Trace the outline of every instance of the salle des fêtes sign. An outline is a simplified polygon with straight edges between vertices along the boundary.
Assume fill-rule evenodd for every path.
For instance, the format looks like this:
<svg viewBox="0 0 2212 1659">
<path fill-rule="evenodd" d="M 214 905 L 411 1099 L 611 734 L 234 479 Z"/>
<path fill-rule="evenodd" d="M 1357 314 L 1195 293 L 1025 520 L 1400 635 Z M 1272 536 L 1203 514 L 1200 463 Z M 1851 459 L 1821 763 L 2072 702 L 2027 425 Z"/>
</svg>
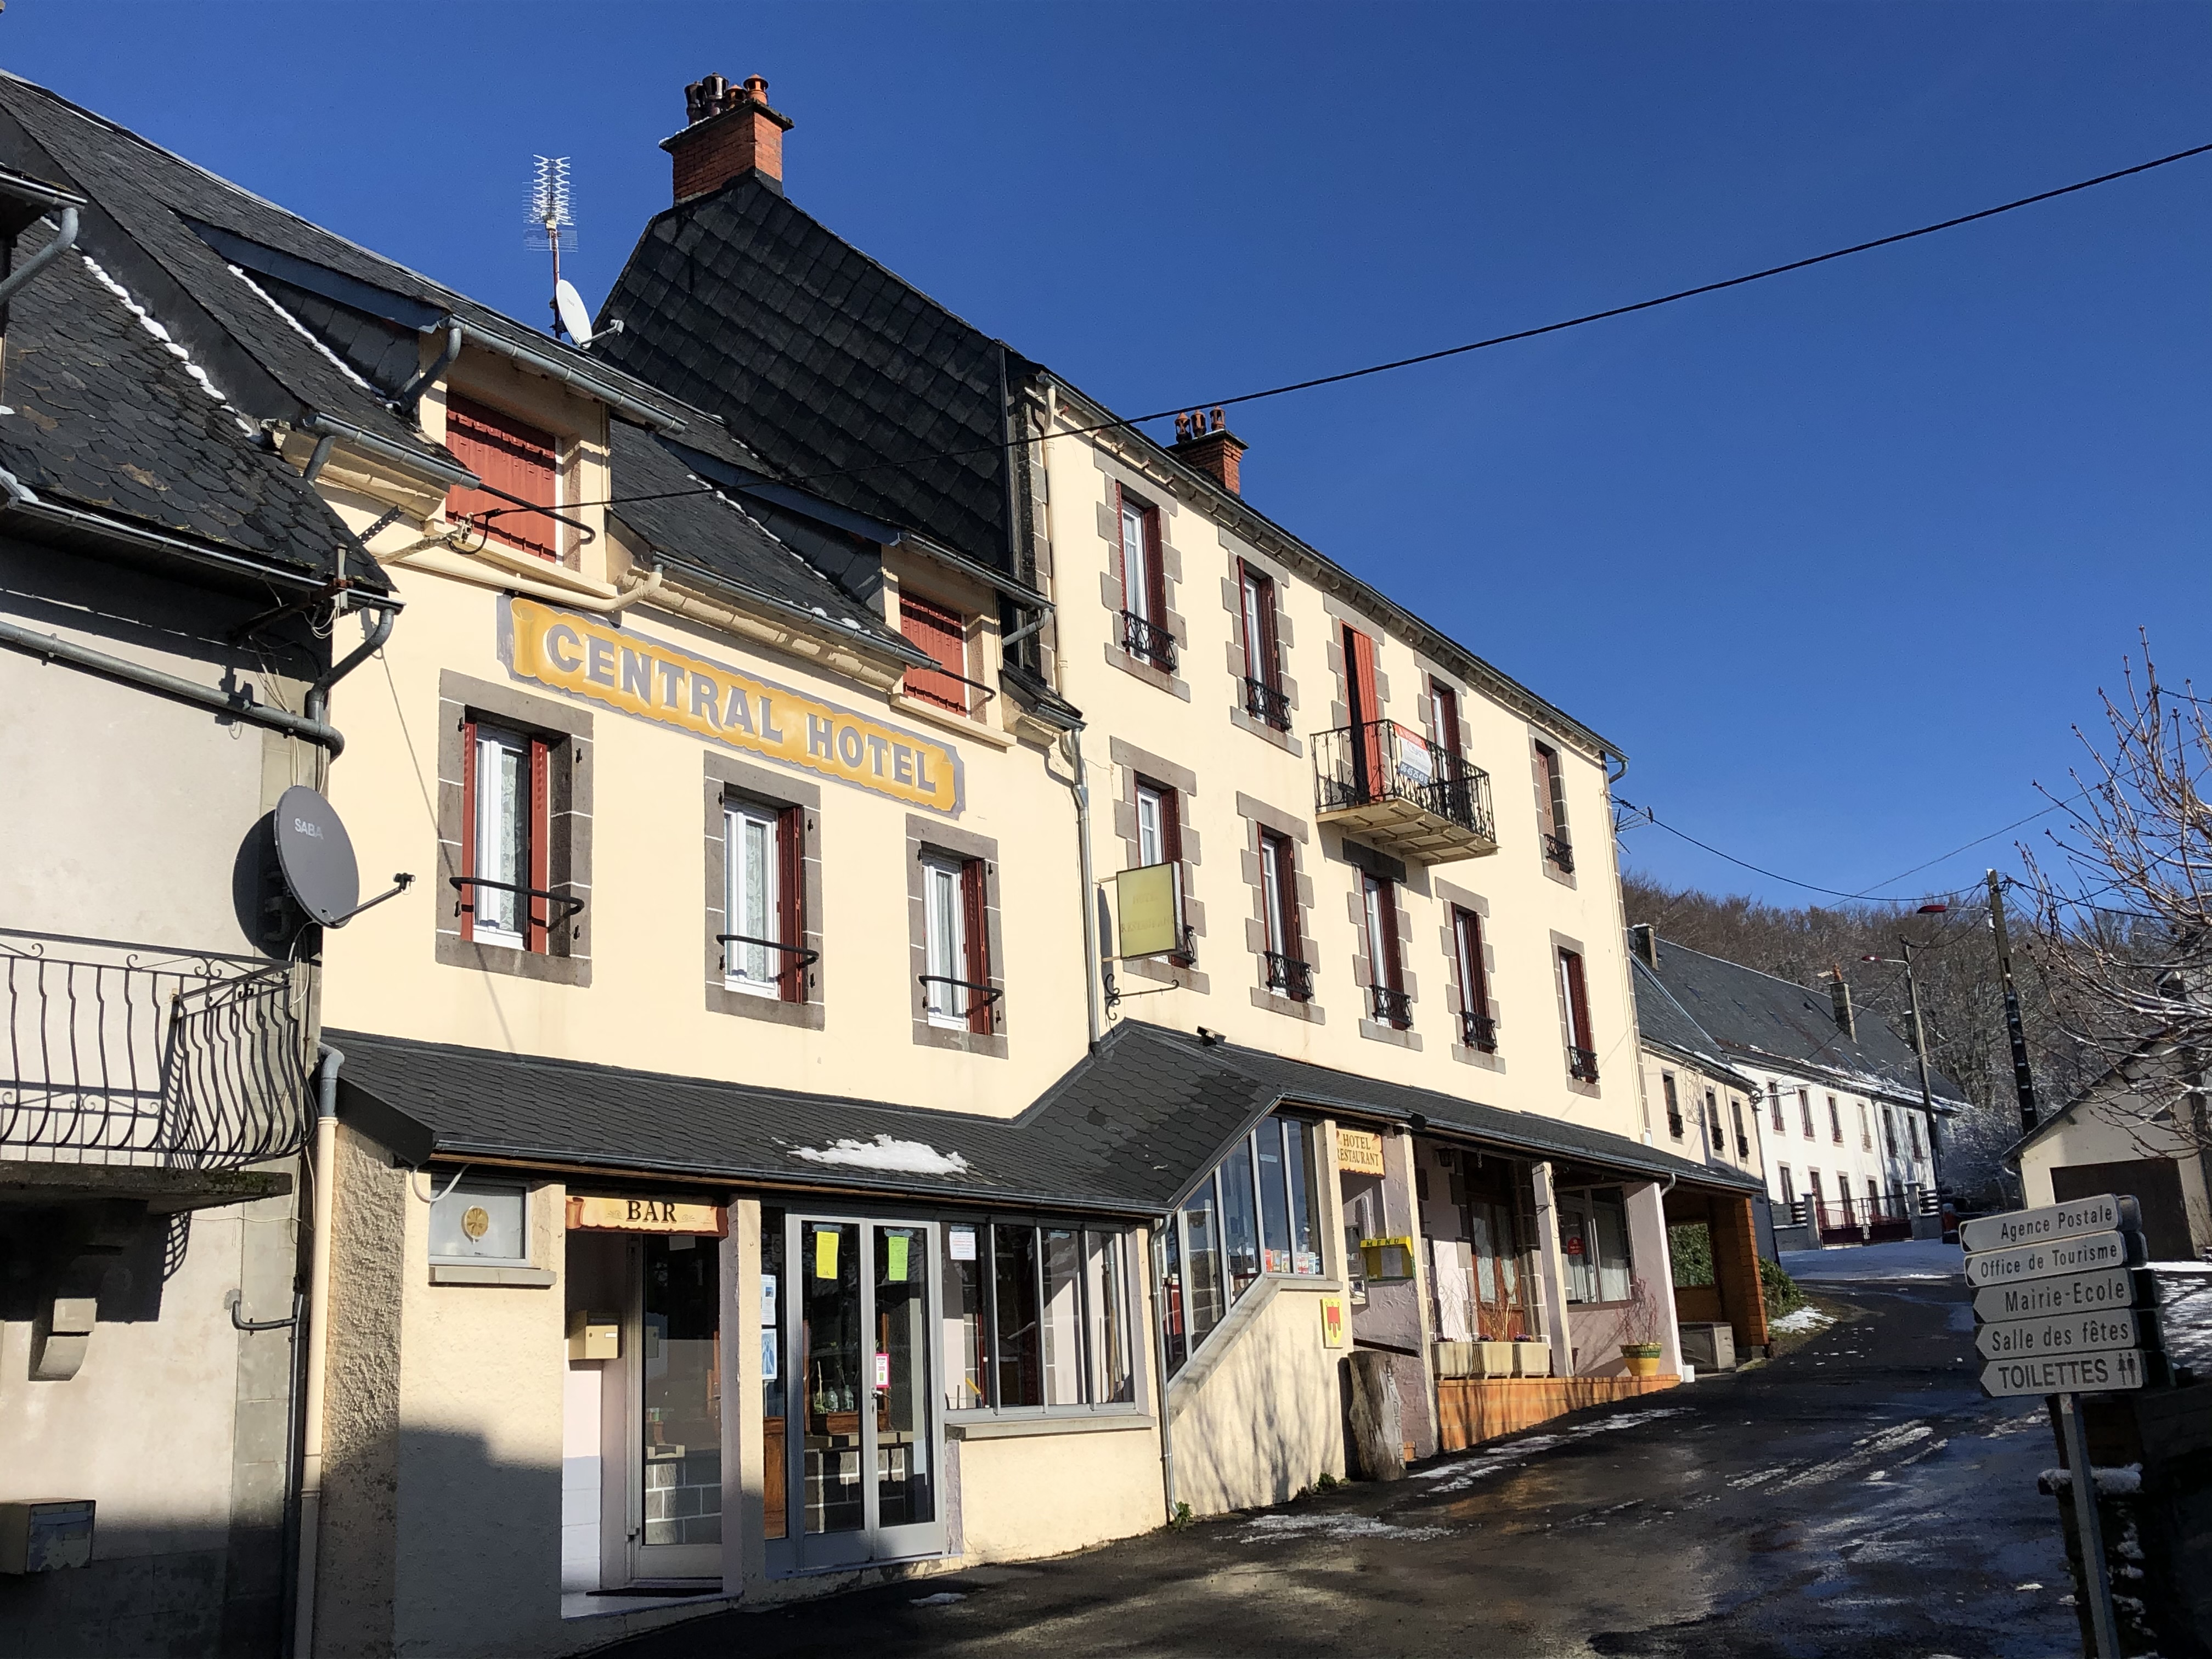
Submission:
<svg viewBox="0 0 2212 1659">
<path fill-rule="evenodd" d="M 629 630 L 521 598 L 508 598 L 500 615 L 500 654 L 512 674 L 610 708 L 948 816 L 961 812 L 963 778 L 959 756 L 951 744 L 890 725 Z"/>
</svg>

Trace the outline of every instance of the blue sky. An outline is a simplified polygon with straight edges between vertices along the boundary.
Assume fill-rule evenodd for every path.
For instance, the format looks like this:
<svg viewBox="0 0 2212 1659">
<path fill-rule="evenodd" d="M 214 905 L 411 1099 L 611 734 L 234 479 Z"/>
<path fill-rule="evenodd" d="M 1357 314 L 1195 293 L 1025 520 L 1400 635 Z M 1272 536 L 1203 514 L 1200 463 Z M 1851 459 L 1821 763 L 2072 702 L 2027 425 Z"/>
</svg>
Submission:
<svg viewBox="0 0 2212 1659">
<path fill-rule="evenodd" d="M 785 113 L 790 193 L 830 225 L 973 321 L 1124 410 L 1170 407 L 1559 319 L 1952 216 L 2212 139 L 2212 8 L 2201 5 L 1138 5 L 219 4 L 14 0 L 0 20 L 1 62 L 295 210 L 529 320 L 544 317 L 544 260 L 522 246 L 531 154 L 573 155 L 583 243 L 568 270 L 594 303 L 669 184 L 659 140 L 682 123 L 682 84 L 707 72 L 764 75 Z M 1633 759 L 1620 793 L 1702 839 L 1784 875 L 1856 892 L 2037 808 L 2033 781 L 2058 785 L 2142 625 L 2170 673 L 2210 672 L 2207 386 L 2212 383 L 2212 156 L 1978 226 L 1646 315 L 1242 410 L 1253 501 L 1620 744 Z M 1626 842 L 1632 868 L 1788 902 L 1803 896 L 1644 827 Z M 2008 836 L 1885 890 L 1952 886 L 2011 856 Z"/>
</svg>

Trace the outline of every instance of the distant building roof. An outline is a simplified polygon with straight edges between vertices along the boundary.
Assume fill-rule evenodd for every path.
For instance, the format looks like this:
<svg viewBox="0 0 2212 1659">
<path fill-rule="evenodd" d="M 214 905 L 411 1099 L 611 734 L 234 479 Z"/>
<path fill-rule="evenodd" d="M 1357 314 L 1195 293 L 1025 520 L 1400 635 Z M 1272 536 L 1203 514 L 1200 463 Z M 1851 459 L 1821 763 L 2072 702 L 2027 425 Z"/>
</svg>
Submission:
<svg viewBox="0 0 2212 1659">
<path fill-rule="evenodd" d="M 1639 1034 L 1645 1042 L 1664 1048 L 1732 1082 L 1748 1091 L 1755 1091 L 1757 1085 L 1737 1071 L 1734 1063 L 1723 1056 L 1723 1044 L 1703 1030 L 1640 957 L 1631 957 Z"/>
</svg>

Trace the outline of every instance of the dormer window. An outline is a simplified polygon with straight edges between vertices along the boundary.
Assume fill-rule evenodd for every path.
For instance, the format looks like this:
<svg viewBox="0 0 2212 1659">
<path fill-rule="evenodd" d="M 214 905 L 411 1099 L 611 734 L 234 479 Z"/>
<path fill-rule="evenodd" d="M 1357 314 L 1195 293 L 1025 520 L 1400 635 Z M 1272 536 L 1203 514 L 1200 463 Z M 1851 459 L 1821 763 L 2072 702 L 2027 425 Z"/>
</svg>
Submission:
<svg viewBox="0 0 2212 1659">
<path fill-rule="evenodd" d="M 484 489 L 455 489 L 449 493 L 446 511 L 452 520 L 499 509 L 496 516 L 484 520 L 487 538 L 549 561 L 557 561 L 556 524 L 550 512 L 557 506 L 558 439 L 552 434 L 458 393 L 448 393 L 445 441 L 456 459 L 483 480 Z M 544 507 L 544 513 L 513 510 L 520 505 Z"/>
<path fill-rule="evenodd" d="M 898 601 L 901 633 L 936 662 L 943 672 L 909 667 L 903 680 L 906 692 L 925 702 L 963 716 L 970 714 L 965 618 L 957 611 L 902 591 Z"/>
</svg>

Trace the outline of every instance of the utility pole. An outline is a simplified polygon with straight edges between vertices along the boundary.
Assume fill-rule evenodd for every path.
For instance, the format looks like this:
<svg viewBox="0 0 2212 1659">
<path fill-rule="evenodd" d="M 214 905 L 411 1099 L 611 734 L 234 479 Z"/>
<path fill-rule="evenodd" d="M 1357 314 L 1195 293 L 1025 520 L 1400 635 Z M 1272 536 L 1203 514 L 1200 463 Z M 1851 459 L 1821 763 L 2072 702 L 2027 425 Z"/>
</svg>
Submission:
<svg viewBox="0 0 2212 1659">
<path fill-rule="evenodd" d="M 2022 1132 L 2033 1131 L 2039 1120 L 2017 992 L 2013 974 L 2002 897 L 2002 879 L 1998 872 L 1991 868 L 1987 873 L 1990 918 L 1993 929 Z"/>
<path fill-rule="evenodd" d="M 1924 1116 L 1929 1133 L 1931 1168 L 1936 1190 L 1942 1193 L 1942 1152 L 1936 1118 L 1933 1109 L 1924 1029 L 1913 968 L 1914 945 L 1909 939 L 1900 937 L 1903 963 L 1908 989 L 1913 1036 Z"/>
</svg>

